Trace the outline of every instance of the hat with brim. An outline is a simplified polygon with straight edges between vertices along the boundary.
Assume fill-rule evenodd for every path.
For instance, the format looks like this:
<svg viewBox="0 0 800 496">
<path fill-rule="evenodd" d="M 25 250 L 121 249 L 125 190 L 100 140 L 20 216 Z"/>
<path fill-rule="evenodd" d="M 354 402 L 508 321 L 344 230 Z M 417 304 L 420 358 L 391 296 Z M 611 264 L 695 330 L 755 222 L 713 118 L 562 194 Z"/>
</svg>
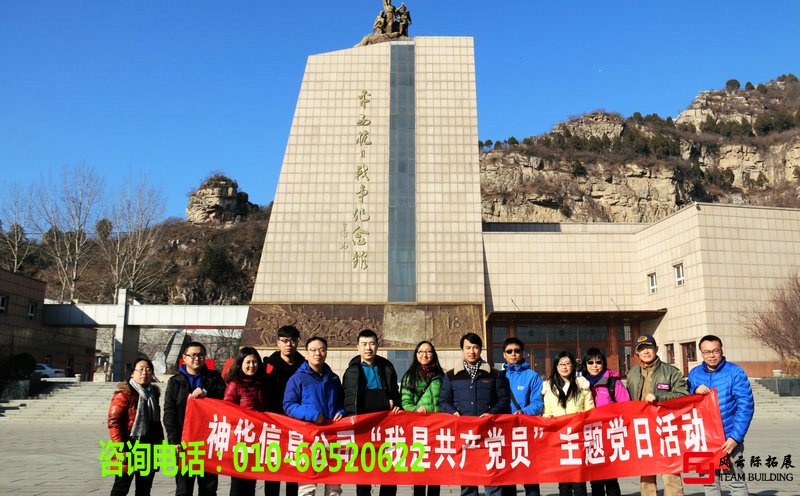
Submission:
<svg viewBox="0 0 800 496">
<path fill-rule="evenodd" d="M 643 346 L 653 346 L 653 347 L 657 346 L 656 341 L 652 335 L 647 334 L 643 334 L 637 338 L 636 343 L 636 350 Z"/>
</svg>

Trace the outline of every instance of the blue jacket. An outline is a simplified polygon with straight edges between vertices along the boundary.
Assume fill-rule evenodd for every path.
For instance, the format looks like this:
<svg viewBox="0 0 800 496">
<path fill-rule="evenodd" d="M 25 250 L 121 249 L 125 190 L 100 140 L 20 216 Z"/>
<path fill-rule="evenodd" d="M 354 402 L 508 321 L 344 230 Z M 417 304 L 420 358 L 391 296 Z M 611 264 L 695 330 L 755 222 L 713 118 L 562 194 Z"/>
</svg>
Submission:
<svg viewBox="0 0 800 496">
<path fill-rule="evenodd" d="M 338 413 L 344 414 L 342 385 L 339 378 L 326 363 L 323 375 L 313 371 L 306 361 L 301 366 L 289 379 L 287 384 L 283 402 L 283 409 L 287 415 L 297 419 L 315 422 L 321 413 L 325 419 L 330 420 Z"/>
<path fill-rule="evenodd" d="M 515 413 L 518 409 L 511 396 L 515 399 L 520 406 L 522 414 L 533 415 L 540 415 L 543 409 L 542 388 L 542 381 L 538 374 L 532 370 L 527 362 L 524 361 L 520 364 L 508 364 L 504 365 L 504 373 L 509 385 L 509 393 L 510 409 L 511 413 Z"/>
<path fill-rule="evenodd" d="M 721 415 L 725 436 L 741 443 L 744 439 L 754 414 L 754 401 L 749 381 L 743 369 L 737 365 L 729 362 L 723 357 L 719 365 L 711 372 L 704 363 L 695 367 L 690 371 L 688 379 L 690 386 L 690 392 L 694 393 L 697 388 L 702 385 L 717 389 Z"/>
<path fill-rule="evenodd" d="M 509 413 L 509 401 L 507 393 L 507 380 L 498 371 L 490 368 L 487 362 L 482 363 L 474 381 L 470 379 L 469 373 L 465 370 L 462 363 L 445 374 L 440 393 L 440 411 L 446 413 L 453 413 L 457 412 L 465 416 L 479 416 L 484 413 L 496 414 Z"/>
</svg>

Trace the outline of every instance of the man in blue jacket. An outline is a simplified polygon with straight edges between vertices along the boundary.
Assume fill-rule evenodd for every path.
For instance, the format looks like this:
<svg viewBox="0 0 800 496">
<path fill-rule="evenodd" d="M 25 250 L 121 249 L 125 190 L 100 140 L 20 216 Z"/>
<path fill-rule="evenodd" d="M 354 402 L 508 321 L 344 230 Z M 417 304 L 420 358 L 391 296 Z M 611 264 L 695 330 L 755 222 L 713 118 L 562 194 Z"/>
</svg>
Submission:
<svg viewBox="0 0 800 496">
<path fill-rule="evenodd" d="M 695 367 L 689 373 L 690 392 L 705 395 L 710 393 L 712 388 L 717 389 L 722 421 L 726 440 L 722 448 L 729 455 L 732 472 L 736 475 L 731 482 L 731 495 L 749 495 L 744 472 L 744 439 L 754 414 L 754 401 L 749 380 L 741 367 L 725 360 L 721 339 L 713 335 L 707 335 L 700 339 L 699 347 L 704 363 Z M 721 495 L 720 480 L 717 475 L 713 484 L 705 486 L 705 494 L 709 496 Z"/>
<path fill-rule="evenodd" d="M 509 388 L 510 410 L 512 414 L 540 415 L 543 409 L 542 382 L 538 374 L 532 369 L 524 357 L 524 343 L 516 337 L 508 337 L 503 343 L 503 355 L 505 362 L 503 373 L 508 383 Z M 540 489 L 539 484 L 524 484 L 525 496 L 540 496 Z M 516 494 L 516 486 L 508 486 L 509 494 Z"/>
<path fill-rule="evenodd" d="M 509 404 L 506 379 L 497 371 L 493 369 L 481 358 L 482 340 L 476 333 L 466 333 L 460 340 L 463 362 L 445 374 L 440 394 L 440 411 L 458 416 L 477 416 L 482 418 L 492 414 L 509 413 Z M 461 486 L 461 496 L 478 496 L 478 486 Z M 502 486 L 485 486 L 486 496 L 502 496 Z"/>
<path fill-rule="evenodd" d="M 343 395 L 340 379 L 325 362 L 327 357 L 327 341 L 324 337 L 313 336 L 306 341 L 307 361 L 290 377 L 286 387 L 283 404 L 283 408 L 287 416 L 319 424 L 331 421 L 336 422 L 344 416 Z M 317 484 L 300 484 L 298 490 L 299 496 L 313 496 Z M 342 491 L 340 484 L 325 484 L 325 496 L 340 495 Z"/>
</svg>

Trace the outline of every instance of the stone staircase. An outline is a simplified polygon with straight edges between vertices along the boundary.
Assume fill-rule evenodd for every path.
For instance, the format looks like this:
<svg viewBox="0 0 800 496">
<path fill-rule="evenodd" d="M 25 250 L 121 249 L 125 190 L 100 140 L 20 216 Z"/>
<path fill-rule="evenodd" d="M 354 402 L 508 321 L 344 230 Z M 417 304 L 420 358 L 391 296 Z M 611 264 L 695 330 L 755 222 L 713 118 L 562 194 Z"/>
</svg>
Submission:
<svg viewBox="0 0 800 496">
<path fill-rule="evenodd" d="M 0 404 L 0 422 L 40 423 L 65 424 L 97 424 L 104 425 L 107 421 L 107 416 L 111 398 L 117 383 L 84 382 L 82 383 L 65 383 L 55 384 L 49 392 L 30 399 L 18 400 L 11 400 Z M 165 386 L 162 382 L 159 386 L 162 391 L 162 406 Z"/>
<path fill-rule="evenodd" d="M 754 419 L 800 419 L 800 397 L 790 397 L 786 396 L 782 397 L 778 395 L 759 383 L 754 379 L 750 379 L 750 383 L 752 388 L 755 402 L 755 410 Z"/>
</svg>

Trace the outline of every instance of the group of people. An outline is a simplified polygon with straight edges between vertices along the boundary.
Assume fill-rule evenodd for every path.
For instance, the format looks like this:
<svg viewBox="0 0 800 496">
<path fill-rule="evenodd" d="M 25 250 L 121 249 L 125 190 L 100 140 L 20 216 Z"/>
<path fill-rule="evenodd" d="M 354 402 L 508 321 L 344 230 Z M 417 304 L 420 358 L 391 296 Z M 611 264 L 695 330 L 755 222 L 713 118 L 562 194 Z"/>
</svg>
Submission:
<svg viewBox="0 0 800 496">
<path fill-rule="evenodd" d="M 709 394 L 712 388 L 717 389 L 726 439 L 723 450 L 729 454 L 736 474 L 742 473 L 736 461 L 743 457 L 743 441 L 753 415 L 753 397 L 743 369 L 725 360 L 720 337 L 704 336 L 699 345 L 704 362 L 690 371 L 688 384 L 678 369 L 659 360 L 655 338 L 644 334 L 636 340 L 636 354 L 641 362 L 627 374 L 627 386 L 609 366 L 605 355 L 599 348 L 588 348 L 579 364 L 571 351 L 561 351 L 545 383 L 524 358 L 524 342 L 513 336 L 503 341 L 503 370 L 493 369 L 481 356 L 483 344 L 479 335 L 469 332 L 460 338 L 461 362 L 448 372 L 443 371 L 434 344 L 425 340 L 416 345 L 412 364 L 400 380 L 392 363 L 378 354 L 379 338 L 373 330 L 362 330 L 357 337 L 358 355 L 351 360 L 341 380 L 326 363 L 329 344 L 325 338 L 314 335 L 305 341 L 306 358 L 297 351 L 301 333 L 293 326 L 284 326 L 277 330 L 277 351 L 263 360 L 255 348 L 243 347 L 227 375 L 227 386 L 220 373 L 205 366 L 206 350 L 199 342 L 188 343 L 183 352 L 183 364 L 166 385 L 163 422 L 168 443 L 180 447 L 187 399 L 219 398 L 256 411 L 278 413 L 316 424 L 339 421 L 343 416 L 384 411 L 407 411 L 483 417 L 503 413 L 557 417 L 632 399 L 655 403 L 690 394 Z M 136 440 L 157 444 L 164 439 L 159 409 L 159 391 L 153 382 L 153 365 L 148 359 L 136 361 L 130 380 L 117 386 L 110 406 L 108 424 L 113 442 Z M 176 475 L 176 496 L 191 495 L 196 481 L 200 495 L 216 495 L 218 476 L 208 472 L 202 476 Z M 135 475 L 137 495 L 149 495 L 153 480 L 153 471 L 146 475 L 137 474 L 116 476 L 111 495 L 126 495 Z M 620 486 L 616 479 L 590 481 L 592 495 L 620 495 Z M 230 495 L 255 495 L 255 480 L 231 477 Z M 680 474 L 663 474 L 664 496 L 676 496 L 684 494 Z M 317 485 L 286 482 L 286 496 L 313 496 Z M 586 483 L 558 483 L 559 495 L 587 495 Z M 641 495 L 657 495 L 656 475 L 641 476 Z M 516 486 L 485 487 L 486 496 L 510 496 L 516 493 Z M 439 486 L 413 486 L 414 496 L 439 496 Z M 280 482 L 265 481 L 265 496 L 279 496 Z M 338 496 L 342 493 L 341 484 L 325 484 L 324 496 Z M 748 494 L 743 476 L 731 485 L 734 494 Z M 382 484 L 378 496 L 395 496 L 398 487 Z M 525 496 L 539 496 L 539 484 L 524 484 Z M 478 486 L 461 486 L 461 496 L 478 496 Z M 719 480 L 705 488 L 708 495 L 720 495 Z M 371 485 L 357 485 L 357 496 L 370 496 Z"/>
</svg>

